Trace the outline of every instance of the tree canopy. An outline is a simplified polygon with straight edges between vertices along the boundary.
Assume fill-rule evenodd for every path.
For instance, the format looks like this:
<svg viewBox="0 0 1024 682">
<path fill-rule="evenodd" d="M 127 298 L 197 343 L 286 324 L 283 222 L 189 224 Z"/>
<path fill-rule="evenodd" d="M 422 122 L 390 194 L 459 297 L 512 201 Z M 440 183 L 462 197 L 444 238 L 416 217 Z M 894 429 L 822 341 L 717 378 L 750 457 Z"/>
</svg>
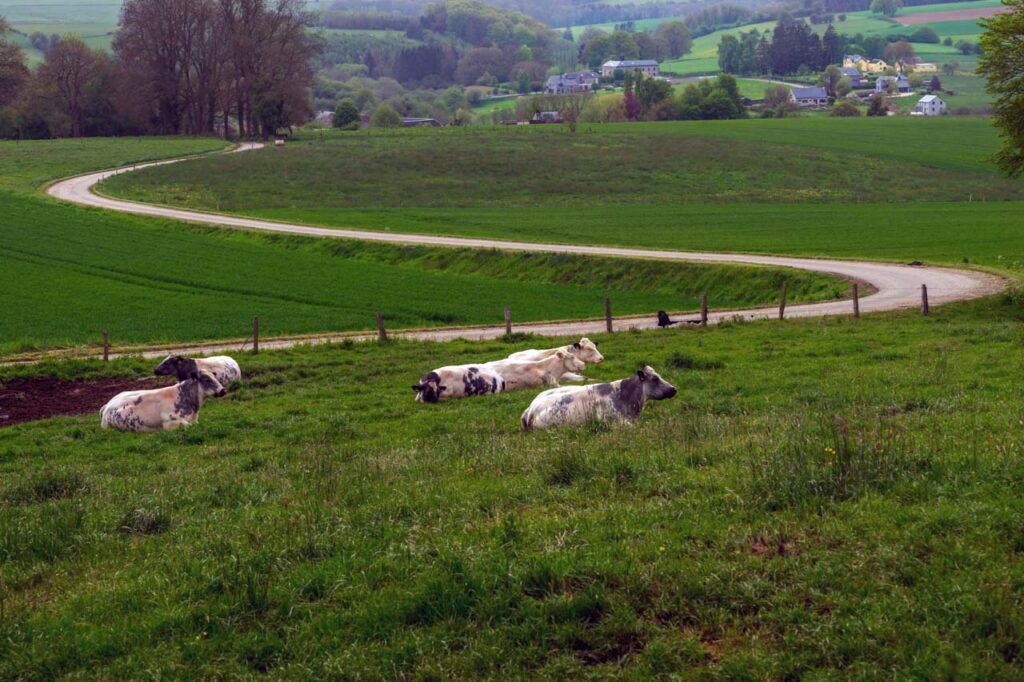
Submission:
<svg viewBox="0 0 1024 682">
<path fill-rule="evenodd" d="M 1014 178 L 1024 172 L 1024 50 L 1020 49 L 1024 41 L 1024 0 L 1003 0 L 1009 11 L 981 21 L 985 30 L 980 40 L 983 53 L 979 59 L 978 71 L 986 77 L 988 90 L 995 96 L 994 119 L 1003 139 L 1003 146 L 994 159 L 1001 171 Z"/>
</svg>

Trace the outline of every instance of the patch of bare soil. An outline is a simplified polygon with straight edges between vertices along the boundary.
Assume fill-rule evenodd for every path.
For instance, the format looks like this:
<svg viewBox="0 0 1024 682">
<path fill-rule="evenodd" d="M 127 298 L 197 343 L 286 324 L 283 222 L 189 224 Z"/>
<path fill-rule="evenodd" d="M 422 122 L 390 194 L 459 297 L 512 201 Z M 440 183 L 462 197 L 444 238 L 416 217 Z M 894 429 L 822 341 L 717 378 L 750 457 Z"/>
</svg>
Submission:
<svg viewBox="0 0 1024 682">
<path fill-rule="evenodd" d="M 983 8 L 971 8 L 956 10 L 929 12 L 896 17 L 896 21 L 903 25 L 915 25 L 946 21 L 986 18 L 1008 11 L 1005 7 L 987 7 Z"/>
<path fill-rule="evenodd" d="M 118 377 L 90 380 L 67 380 L 48 378 L 13 379 L 0 385 L 0 428 L 26 422 L 61 416 L 70 416 L 96 412 L 114 396 L 123 391 L 151 389 L 172 384 L 174 379 L 168 377 L 133 379 Z"/>
</svg>

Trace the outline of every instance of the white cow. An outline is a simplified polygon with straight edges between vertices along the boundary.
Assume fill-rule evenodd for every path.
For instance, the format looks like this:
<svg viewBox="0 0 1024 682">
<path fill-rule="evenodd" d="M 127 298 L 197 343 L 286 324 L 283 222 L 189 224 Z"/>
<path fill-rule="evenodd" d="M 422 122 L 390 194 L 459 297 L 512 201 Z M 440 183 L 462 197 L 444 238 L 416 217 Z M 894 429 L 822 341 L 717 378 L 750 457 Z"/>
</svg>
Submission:
<svg viewBox="0 0 1024 682">
<path fill-rule="evenodd" d="M 170 430 L 193 424 L 197 421 L 204 398 L 208 396 L 222 397 L 226 391 L 210 372 L 202 370 L 193 377 L 173 386 L 150 390 L 122 392 L 110 400 L 100 411 L 102 428 L 111 428 L 119 430 L 145 432 L 161 430 Z"/>
<path fill-rule="evenodd" d="M 561 351 L 572 354 L 587 363 L 599 364 L 604 360 L 604 356 L 597 350 L 597 344 L 584 336 L 580 341 L 563 347 L 539 350 L 531 349 L 511 354 L 506 359 L 516 361 L 534 361 L 543 359 L 552 355 L 556 352 Z M 560 377 L 561 381 L 586 381 L 585 377 L 570 372 Z"/>
<path fill-rule="evenodd" d="M 662 379 L 651 367 L 647 366 L 631 377 L 613 382 L 587 386 L 560 387 L 546 391 L 537 396 L 521 417 L 521 422 L 525 430 L 545 429 L 552 426 L 581 424 L 593 420 L 620 420 L 633 421 L 638 418 L 648 399 L 656 400 L 667 399 L 676 395 L 676 388 Z"/>
<path fill-rule="evenodd" d="M 167 356 L 155 369 L 155 374 L 159 376 L 175 376 L 179 381 L 185 381 L 202 370 L 210 372 L 222 386 L 226 387 L 242 378 L 239 364 L 233 358 L 226 356 L 217 356 L 206 358 L 188 358 L 178 355 Z"/>
<path fill-rule="evenodd" d="M 543 386 L 558 386 L 561 378 L 565 376 L 578 376 L 574 373 L 583 371 L 587 365 L 577 356 L 556 348 L 555 353 L 534 361 L 519 361 L 508 359 L 486 363 L 486 367 L 496 371 L 505 381 L 505 391 L 510 391 Z"/>
<path fill-rule="evenodd" d="M 415 401 L 419 402 L 432 403 L 451 399 L 499 393 L 505 390 L 505 382 L 499 373 L 483 364 L 476 365 L 461 365 L 441 367 L 426 374 L 412 388 L 416 393 Z"/>
</svg>

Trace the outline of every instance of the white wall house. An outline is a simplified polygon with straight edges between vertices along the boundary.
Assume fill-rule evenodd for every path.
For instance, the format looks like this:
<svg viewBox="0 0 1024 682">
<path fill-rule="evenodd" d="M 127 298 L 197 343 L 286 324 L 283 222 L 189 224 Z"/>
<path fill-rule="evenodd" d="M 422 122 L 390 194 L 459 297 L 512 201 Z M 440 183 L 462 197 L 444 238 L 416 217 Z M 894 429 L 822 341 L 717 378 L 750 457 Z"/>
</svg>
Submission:
<svg viewBox="0 0 1024 682">
<path fill-rule="evenodd" d="M 644 74 L 651 77 L 656 77 L 660 75 L 660 68 L 658 62 L 654 60 L 630 60 L 618 61 L 612 60 L 604 63 L 601 68 L 601 73 L 602 77 L 612 77 L 617 69 L 626 72 L 639 71 Z"/>
<path fill-rule="evenodd" d="M 944 114 L 947 106 L 943 99 L 937 95 L 924 95 L 918 102 L 915 108 L 915 111 L 927 116 L 936 116 Z"/>
</svg>

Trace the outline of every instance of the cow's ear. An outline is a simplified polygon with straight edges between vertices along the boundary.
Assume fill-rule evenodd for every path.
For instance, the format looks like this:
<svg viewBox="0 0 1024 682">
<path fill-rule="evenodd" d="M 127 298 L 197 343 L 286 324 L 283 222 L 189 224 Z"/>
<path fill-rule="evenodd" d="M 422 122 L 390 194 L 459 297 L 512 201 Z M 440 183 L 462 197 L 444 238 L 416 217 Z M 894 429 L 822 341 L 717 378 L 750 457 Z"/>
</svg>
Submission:
<svg viewBox="0 0 1024 682">
<path fill-rule="evenodd" d="M 448 389 L 447 388 L 447 387 L 443 385 L 439 385 L 437 388 L 437 392 L 440 393 Z"/>
<path fill-rule="evenodd" d="M 412 390 L 416 391 L 417 392 L 422 392 L 424 387 L 418 384 L 417 385 L 413 385 L 411 386 Z"/>
<path fill-rule="evenodd" d="M 582 347 L 580 343 L 579 342 L 575 342 L 573 345 L 574 348 L 578 350 L 580 350 Z"/>
<path fill-rule="evenodd" d="M 642 381 L 643 381 L 647 378 L 646 375 L 645 371 L 641 369 L 636 372 L 637 377 Z"/>
<path fill-rule="evenodd" d="M 196 380 L 200 379 L 198 372 L 190 372 L 189 375 L 189 379 Z"/>
</svg>

